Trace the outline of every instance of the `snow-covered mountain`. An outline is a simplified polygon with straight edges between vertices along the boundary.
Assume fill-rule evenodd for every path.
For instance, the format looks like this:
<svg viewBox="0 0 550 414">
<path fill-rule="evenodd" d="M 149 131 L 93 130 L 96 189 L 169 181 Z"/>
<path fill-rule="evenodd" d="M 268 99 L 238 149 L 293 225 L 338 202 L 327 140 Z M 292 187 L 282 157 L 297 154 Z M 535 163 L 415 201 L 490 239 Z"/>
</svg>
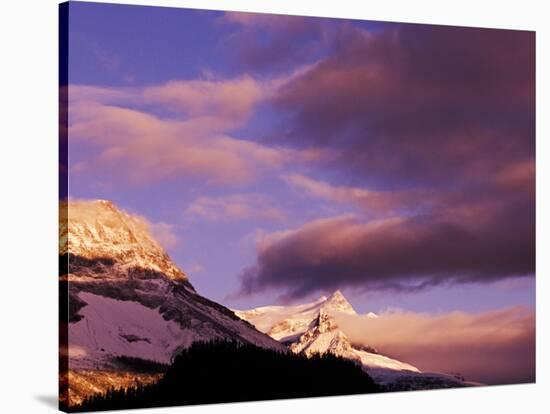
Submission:
<svg viewBox="0 0 550 414">
<path fill-rule="evenodd" d="M 381 354 L 374 348 L 367 345 L 351 344 L 344 332 L 338 326 L 336 319 L 338 314 L 357 315 L 354 309 L 339 290 L 328 298 L 324 296 L 311 303 L 293 306 L 268 306 L 242 311 L 234 311 L 238 316 L 254 324 L 258 329 L 285 344 L 295 353 L 302 353 L 309 356 L 316 354 L 323 354 L 328 352 L 341 357 L 355 361 L 363 367 L 376 382 L 391 390 L 426 389 L 465 386 L 470 385 L 461 379 L 445 374 L 423 372 L 413 365 L 390 358 Z M 369 313 L 368 317 L 377 318 L 377 314 Z"/>
<path fill-rule="evenodd" d="M 196 341 L 208 341 L 216 339 L 234 340 L 266 348 L 287 351 L 286 347 L 238 317 L 230 310 L 201 296 L 195 291 L 184 272 L 179 269 L 151 235 L 148 223 L 143 219 L 121 211 L 107 200 L 70 202 L 60 204 L 60 285 L 61 303 L 69 305 L 61 308 L 62 334 L 67 335 L 68 348 L 60 351 L 67 361 L 69 373 L 67 401 L 73 404 L 81 401 L 87 394 L 104 390 L 104 386 L 126 385 L 137 377 L 122 372 L 121 358 L 130 357 L 167 365 L 176 353 Z M 125 382 L 116 382 L 113 378 L 122 378 Z"/>
</svg>

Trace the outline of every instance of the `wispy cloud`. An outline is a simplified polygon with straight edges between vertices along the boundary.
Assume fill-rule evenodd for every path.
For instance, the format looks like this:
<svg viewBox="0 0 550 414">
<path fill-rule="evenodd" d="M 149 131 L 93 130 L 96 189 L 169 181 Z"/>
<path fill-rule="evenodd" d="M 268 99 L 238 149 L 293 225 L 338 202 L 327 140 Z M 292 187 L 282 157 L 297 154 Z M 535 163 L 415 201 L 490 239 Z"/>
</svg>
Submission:
<svg viewBox="0 0 550 414">
<path fill-rule="evenodd" d="M 325 24 L 328 19 L 294 16 L 239 12 L 227 12 L 217 22 L 230 26 L 234 26 L 239 29 L 225 39 L 227 43 L 236 53 L 232 53 L 232 58 L 245 68 L 252 71 L 267 71 L 288 70 L 300 64 L 310 63 L 316 59 L 329 42 L 330 37 L 327 33 L 330 27 Z"/>
<path fill-rule="evenodd" d="M 225 196 L 215 197 L 202 196 L 193 201 L 185 211 L 186 215 L 193 216 L 212 221 L 250 220 L 273 221 L 283 221 L 287 218 L 284 211 L 274 205 L 274 201 L 266 195 L 254 193 L 246 194 L 233 194 Z"/>
<path fill-rule="evenodd" d="M 96 158 L 87 162 L 88 169 L 107 167 L 136 183 L 140 183 L 177 177 L 192 177 L 216 184 L 236 184 L 250 182 L 263 172 L 280 168 L 289 162 L 305 162 L 317 158 L 321 152 L 313 150 L 300 150 L 263 145 L 252 140 L 238 139 L 231 136 L 229 131 L 245 125 L 256 105 L 270 93 L 271 82 L 262 83 L 249 77 L 230 80 L 208 80 L 174 81 L 162 85 L 140 88 L 112 88 L 81 86 L 75 85 L 70 87 L 70 118 L 69 135 L 72 142 L 85 141 L 100 148 L 100 153 Z"/>
<path fill-rule="evenodd" d="M 299 174 L 282 175 L 283 180 L 299 191 L 308 195 L 337 203 L 349 204 L 359 208 L 365 212 L 386 215 L 394 213 L 398 210 L 417 210 L 430 205 L 433 201 L 433 194 L 426 191 L 375 191 L 353 186 L 333 185 L 327 182 L 315 179 Z"/>
<path fill-rule="evenodd" d="M 147 220 L 148 225 L 151 233 L 156 240 L 165 248 L 172 248 L 179 245 L 182 242 L 175 232 L 173 225 L 168 223 L 162 222 L 152 222 Z"/>
<path fill-rule="evenodd" d="M 205 270 L 205 267 L 199 263 L 194 263 L 192 264 L 186 268 L 186 272 L 187 272 L 192 275 L 202 272 Z"/>
</svg>

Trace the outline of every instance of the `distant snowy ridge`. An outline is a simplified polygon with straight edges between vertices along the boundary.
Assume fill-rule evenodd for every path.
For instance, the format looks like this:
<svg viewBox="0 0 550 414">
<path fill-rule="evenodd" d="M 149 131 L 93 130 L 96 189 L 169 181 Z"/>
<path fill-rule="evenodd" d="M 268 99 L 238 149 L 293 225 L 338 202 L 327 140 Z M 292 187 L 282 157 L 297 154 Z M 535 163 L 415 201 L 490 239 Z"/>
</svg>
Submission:
<svg viewBox="0 0 550 414">
<path fill-rule="evenodd" d="M 289 306 L 268 306 L 255 308 L 251 310 L 236 310 L 235 313 L 240 317 L 248 321 L 261 331 L 282 342 L 294 341 L 297 336 L 301 336 L 309 329 L 312 322 L 317 319 L 321 311 L 328 314 L 333 315 L 339 313 L 355 315 L 357 314 L 351 305 L 345 298 L 341 292 L 338 290 L 329 297 L 323 296 L 313 302 L 301 305 Z M 377 317 L 374 313 L 370 313 L 369 317 Z"/>
<path fill-rule="evenodd" d="M 286 306 L 268 306 L 242 311 L 234 311 L 238 316 L 254 324 L 260 331 L 264 332 L 288 346 L 292 352 L 308 355 L 329 353 L 357 362 L 371 375 L 376 382 L 394 390 L 442 388 L 472 385 L 450 375 L 435 373 L 424 373 L 414 366 L 380 354 L 377 350 L 367 345 L 351 344 L 344 332 L 339 328 L 336 320 L 337 314 L 357 315 L 354 309 L 338 289 L 328 298 L 324 296 L 313 302 L 304 305 Z M 378 316 L 371 312 L 366 315 L 374 319 Z"/>
</svg>

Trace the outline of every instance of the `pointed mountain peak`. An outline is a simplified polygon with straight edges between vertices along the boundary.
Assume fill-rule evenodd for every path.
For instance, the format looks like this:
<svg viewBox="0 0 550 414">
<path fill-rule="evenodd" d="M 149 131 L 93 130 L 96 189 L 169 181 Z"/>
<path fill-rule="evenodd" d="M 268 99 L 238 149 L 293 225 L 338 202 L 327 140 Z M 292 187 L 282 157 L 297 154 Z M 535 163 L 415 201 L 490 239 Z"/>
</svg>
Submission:
<svg viewBox="0 0 550 414">
<path fill-rule="evenodd" d="M 307 355 L 331 353 L 337 355 L 348 355 L 352 348 L 346 335 L 340 330 L 336 321 L 331 311 L 347 312 L 344 310 L 336 309 L 332 306 L 322 306 L 319 310 L 316 318 L 311 321 L 307 330 L 299 337 L 298 341 L 291 344 L 291 351 L 298 353 L 303 352 Z"/>
<path fill-rule="evenodd" d="M 328 299 L 329 300 L 338 300 L 336 301 L 342 300 L 346 300 L 342 292 L 338 289 L 332 293 Z"/>
<path fill-rule="evenodd" d="M 329 296 L 323 304 L 323 308 L 330 310 L 352 314 L 356 314 L 356 313 L 352 306 L 344 296 L 340 290 L 336 290 L 334 293 Z"/>
</svg>

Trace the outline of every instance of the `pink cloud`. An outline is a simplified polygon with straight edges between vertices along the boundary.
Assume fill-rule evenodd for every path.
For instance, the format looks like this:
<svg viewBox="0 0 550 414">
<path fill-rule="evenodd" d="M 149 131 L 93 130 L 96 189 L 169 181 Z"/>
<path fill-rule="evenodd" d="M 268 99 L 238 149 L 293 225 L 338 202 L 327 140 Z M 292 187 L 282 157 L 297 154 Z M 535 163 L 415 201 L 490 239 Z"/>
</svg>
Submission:
<svg viewBox="0 0 550 414">
<path fill-rule="evenodd" d="M 212 221 L 246 220 L 285 221 L 286 215 L 284 211 L 277 207 L 273 206 L 273 201 L 267 196 L 260 194 L 234 194 L 221 197 L 209 197 L 203 196 L 196 199 L 186 210 L 186 215 L 193 216 Z"/>
<path fill-rule="evenodd" d="M 354 205 L 366 212 L 380 214 L 387 214 L 394 213 L 398 209 L 416 210 L 434 203 L 433 194 L 429 194 L 425 191 L 374 191 L 358 187 L 350 186 L 334 185 L 299 174 L 290 174 L 281 177 L 290 185 L 300 191 L 312 196 L 333 202 Z"/>
<path fill-rule="evenodd" d="M 143 90 L 143 99 L 147 102 L 158 103 L 177 112 L 181 112 L 190 116 L 213 115 L 223 119 L 228 123 L 227 127 L 237 126 L 247 119 L 257 103 L 269 94 L 269 84 L 258 82 L 246 76 L 241 78 L 232 80 L 206 80 L 172 81 L 162 85 L 149 87 Z"/>
<path fill-rule="evenodd" d="M 194 263 L 189 266 L 188 266 L 186 270 L 188 274 L 192 274 L 193 275 L 204 271 L 205 269 L 205 268 L 202 264 L 198 263 Z"/>
<path fill-rule="evenodd" d="M 252 27 L 277 31 L 278 30 L 291 30 L 300 31 L 304 30 L 304 26 L 320 26 L 318 20 L 307 17 L 300 16 L 282 15 L 261 13 L 239 12 L 230 12 L 225 13 L 222 20 L 228 23 L 234 23 L 246 27 Z"/>
<path fill-rule="evenodd" d="M 520 307 L 509 308 L 481 313 L 454 312 L 443 314 L 415 313 L 396 310 L 383 313 L 377 318 L 358 316 L 338 315 L 338 323 L 353 343 L 363 344 L 375 347 L 380 352 L 408 362 L 426 371 L 431 371 L 462 374 L 466 379 L 489 384 L 499 384 L 523 382 L 533 382 L 535 378 L 535 313 Z"/>
<path fill-rule="evenodd" d="M 148 221 L 150 231 L 154 238 L 165 248 L 171 248 L 176 246 L 180 244 L 180 238 L 175 234 L 173 225 L 168 223 L 162 222 L 152 222 Z"/>
<path fill-rule="evenodd" d="M 96 104 L 74 105 L 72 111 L 73 119 L 70 128 L 71 140 L 85 140 L 101 147 L 100 156 L 95 160 L 96 168 L 105 165 L 110 166 L 137 183 L 173 177 L 178 175 L 206 177 L 208 181 L 220 183 L 240 182 L 252 179 L 255 160 L 242 153 L 246 143 L 241 144 L 223 136 L 204 136 L 206 128 L 200 125 L 202 120 L 187 122 L 160 119 L 152 115 L 129 109 Z M 256 148 L 252 142 L 251 147 Z"/>
<path fill-rule="evenodd" d="M 532 194 L 534 197 L 535 185 L 535 175 L 536 177 L 535 163 L 534 159 L 533 159 L 511 163 L 497 172 L 494 178 L 496 184 L 507 189 L 519 189 Z"/>
<path fill-rule="evenodd" d="M 88 161 L 88 168 L 109 168 L 136 183 L 148 182 L 175 177 L 199 177 L 210 183 L 229 184 L 249 182 L 265 171 L 280 168 L 287 163 L 308 161 L 320 155 L 314 150 L 294 150 L 259 144 L 253 141 L 233 138 L 228 133 L 230 129 L 244 125 L 257 103 L 267 92 L 270 86 L 254 81 L 250 77 L 236 80 L 222 81 L 181 81 L 145 88 L 101 88 L 81 86 L 71 86 L 70 93 L 69 136 L 72 142 L 85 141 L 99 147 L 100 153 L 96 159 Z M 163 118 L 138 107 L 156 105 L 174 114 L 173 118 Z"/>
<path fill-rule="evenodd" d="M 237 12 L 227 12 L 217 22 L 237 29 L 224 39 L 233 52 L 230 56 L 236 60 L 236 64 L 243 66 L 248 71 L 277 70 L 288 71 L 297 65 L 310 63 L 316 59 L 319 51 L 330 44 L 331 35 L 329 34 L 331 25 L 326 25 L 324 19 L 314 19 L 302 16 L 296 16 Z"/>
</svg>

